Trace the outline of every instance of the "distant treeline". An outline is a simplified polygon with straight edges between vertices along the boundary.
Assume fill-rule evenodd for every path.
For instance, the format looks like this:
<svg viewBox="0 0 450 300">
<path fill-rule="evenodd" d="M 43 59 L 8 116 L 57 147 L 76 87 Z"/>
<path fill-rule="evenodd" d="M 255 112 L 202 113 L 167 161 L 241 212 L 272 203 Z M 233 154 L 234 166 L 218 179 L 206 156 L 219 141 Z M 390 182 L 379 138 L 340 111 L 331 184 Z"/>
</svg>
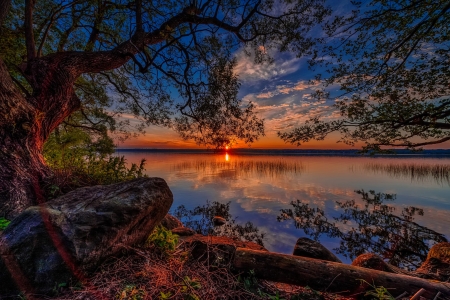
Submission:
<svg viewBox="0 0 450 300">
<path fill-rule="evenodd" d="M 450 156 L 450 149 L 439 149 L 416 151 L 401 149 L 397 149 L 389 150 L 389 153 L 366 153 L 362 154 L 359 150 L 331 150 L 333 149 L 325 150 L 289 149 L 259 149 L 239 148 L 227 150 L 201 149 L 163 149 L 129 148 L 116 148 L 116 153 L 131 152 L 163 153 L 174 153 L 195 154 L 218 153 L 242 154 L 253 155 L 310 155 L 343 156 L 359 156 L 363 155 L 390 156 L 406 155 L 411 156 L 437 156 L 441 157 L 446 156 Z"/>
</svg>

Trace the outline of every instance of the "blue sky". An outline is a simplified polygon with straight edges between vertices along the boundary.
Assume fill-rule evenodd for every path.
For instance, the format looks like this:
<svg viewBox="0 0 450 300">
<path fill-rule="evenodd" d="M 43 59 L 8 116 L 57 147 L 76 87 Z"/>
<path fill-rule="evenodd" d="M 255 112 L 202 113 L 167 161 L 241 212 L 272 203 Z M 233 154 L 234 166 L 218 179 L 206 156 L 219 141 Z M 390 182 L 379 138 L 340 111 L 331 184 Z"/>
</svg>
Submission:
<svg viewBox="0 0 450 300">
<path fill-rule="evenodd" d="M 312 98 L 311 94 L 321 85 L 309 82 L 314 76 L 315 72 L 308 69 L 307 58 L 297 58 L 293 53 L 273 53 L 275 59 L 273 63 L 255 64 L 252 57 L 247 56 L 241 48 L 235 54 L 237 65 L 235 71 L 242 83 L 239 96 L 245 102 L 252 101 L 256 106 L 256 111 L 259 117 L 265 119 L 265 128 L 266 136 L 259 138 L 261 139 L 250 146 L 254 148 L 296 148 L 297 146 L 286 144 L 276 136 L 278 131 L 286 131 L 302 124 L 311 116 L 316 115 L 329 119 L 337 117 L 336 112 L 332 108 L 333 100 L 319 102 Z M 123 147 L 166 148 L 189 148 L 198 147 L 195 143 L 182 140 L 177 133 L 169 129 L 155 126 L 148 126 L 145 134 L 135 138 L 131 138 L 118 146 Z M 325 141 L 306 143 L 300 148 L 348 148 L 348 146 L 336 143 L 338 136 L 336 135 Z M 238 144 L 233 147 L 248 147 L 244 144 Z M 133 122 L 133 116 L 124 116 Z"/>
<path fill-rule="evenodd" d="M 334 99 L 318 101 L 311 96 L 314 92 L 323 87 L 320 82 L 313 83 L 309 81 L 319 72 L 324 70 L 317 69 L 313 71 L 308 68 L 307 57 L 298 58 L 292 53 L 270 53 L 274 59 L 274 63 L 255 64 L 252 57 L 247 56 L 241 48 L 234 53 L 237 60 L 235 71 L 242 83 L 239 96 L 245 102 L 252 101 L 255 105 L 257 115 L 265 120 L 265 135 L 250 146 L 254 148 L 288 148 L 311 149 L 347 149 L 352 147 L 338 142 L 339 138 L 339 133 L 329 135 L 324 141 L 312 141 L 298 146 L 284 143 L 277 135 L 277 131 L 285 132 L 301 125 L 312 116 L 320 116 L 322 120 L 332 120 L 338 118 L 339 114 L 333 107 Z M 118 146 L 123 147 L 166 148 L 199 148 L 194 142 L 182 140 L 177 133 L 167 128 L 151 126 L 146 129 L 146 134 L 135 138 L 131 138 Z M 342 14 L 349 10 L 349 5 L 347 1 L 331 2 L 335 14 Z M 328 86 L 326 91 L 330 91 L 332 96 L 339 96 L 339 86 Z M 450 148 L 450 143 L 433 145 L 429 148 Z M 233 147 L 247 147 L 247 145 L 238 143 Z M 126 117 L 134 123 L 132 115 Z M 360 148 L 362 144 L 358 144 L 353 148 Z M 322 34 L 319 30 L 313 34 Z"/>
</svg>

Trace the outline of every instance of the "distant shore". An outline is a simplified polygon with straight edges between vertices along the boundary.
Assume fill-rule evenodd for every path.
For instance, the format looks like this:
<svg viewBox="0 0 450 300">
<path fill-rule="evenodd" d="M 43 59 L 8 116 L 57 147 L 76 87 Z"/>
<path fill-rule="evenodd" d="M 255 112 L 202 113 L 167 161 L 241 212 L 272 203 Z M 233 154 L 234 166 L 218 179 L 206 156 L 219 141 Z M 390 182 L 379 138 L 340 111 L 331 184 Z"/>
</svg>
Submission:
<svg viewBox="0 0 450 300">
<path fill-rule="evenodd" d="M 261 149 L 241 148 L 237 148 L 225 150 L 207 149 L 165 149 L 143 148 L 116 148 L 116 153 L 133 152 L 137 153 L 141 152 L 150 153 L 166 153 L 189 154 L 204 154 L 225 153 L 244 155 L 314 155 L 321 156 L 319 155 L 328 156 L 359 156 L 363 155 L 368 156 L 372 155 L 381 156 L 416 156 L 439 157 L 450 157 L 450 149 L 428 149 L 420 151 L 416 151 L 401 149 L 396 149 L 390 150 L 391 153 L 374 154 L 368 153 L 362 154 L 360 150 L 350 149 L 343 150 L 323 149 Z"/>
</svg>

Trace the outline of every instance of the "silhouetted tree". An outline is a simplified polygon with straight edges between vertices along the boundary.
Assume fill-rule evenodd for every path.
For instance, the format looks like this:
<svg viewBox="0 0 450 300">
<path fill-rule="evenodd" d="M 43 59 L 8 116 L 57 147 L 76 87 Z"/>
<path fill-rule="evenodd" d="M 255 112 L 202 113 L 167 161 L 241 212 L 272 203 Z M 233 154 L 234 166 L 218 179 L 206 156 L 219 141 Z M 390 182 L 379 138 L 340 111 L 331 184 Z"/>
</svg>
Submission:
<svg viewBox="0 0 450 300">
<path fill-rule="evenodd" d="M 162 1 L 90 0 L 86 1 L 68 0 L 17 1 L 0 0 L 0 208 L 1 214 L 12 217 L 28 206 L 44 200 L 40 195 L 39 184 L 50 172 L 42 156 L 43 145 L 53 130 L 63 123 L 86 127 L 103 132 L 114 127 L 113 112 L 128 113 L 141 118 L 140 127 L 151 124 L 173 127 L 185 138 L 192 138 L 200 143 L 221 146 L 237 138 L 250 143 L 263 133 L 263 123 L 254 113 L 252 103 L 243 104 L 237 97 L 238 82 L 233 70 L 235 63 L 230 53 L 245 44 L 247 53 L 252 53 L 256 62 L 268 61 L 271 50 L 294 51 L 300 55 L 311 52 L 314 39 L 308 32 L 330 12 L 323 6 L 323 0 L 283 0 L 275 2 L 268 0 L 227 1 L 204 0 L 195 1 L 175 0 Z M 69 118 L 77 111 L 84 117 L 83 122 L 74 122 Z"/>
<path fill-rule="evenodd" d="M 341 93 L 336 100 L 335 107 L 341 116 L 325 122 L 319 117 L 315 116 L 303 125 L 289 132 L 278 133 L 287 142 L 299 144 L 314 139 L 322 140 L 331 132 L 340 132 L 341 141 L 350 144 L 361 141 L 366 143 L 365 150 L 380 150 L 382 146 L 406 147 L 411 148 L 440 143 L 450 140 L 450 96 L 449 73 L 450 61 L 448 25 L 450 18 L 450 2 L 446 0 L 396 0 L 390 1 L 377 0 L 373 1 L 352 1 L 353 6 L 331 21 L 324 27 L 329 38 L 310 63 L 324 66 L 329 73 L 319 74 L 317 79 L 324 79 L 325 86 L 339 85 Z M 324 89 L 316 95 L 322 99 L 330 96 Z"/>
</svg>

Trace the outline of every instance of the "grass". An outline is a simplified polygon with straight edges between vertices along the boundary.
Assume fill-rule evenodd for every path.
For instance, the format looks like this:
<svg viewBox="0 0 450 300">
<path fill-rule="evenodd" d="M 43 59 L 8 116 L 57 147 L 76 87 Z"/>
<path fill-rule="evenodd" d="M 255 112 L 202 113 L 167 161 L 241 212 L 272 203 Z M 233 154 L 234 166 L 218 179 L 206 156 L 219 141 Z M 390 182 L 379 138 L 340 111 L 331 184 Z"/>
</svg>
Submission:
<svg viewBox="0 0 450 300">
<path fill-rule="evenodd" d="M 274 178 L 288 174 L 295 174 L 303 172 L 305 168 L 303 164 L 299 163 L 286 162 L 282 161 L 258 161 L 248 160 L 242 161 L 236 160 L 238 161 L 205 161 L 185 162 L 178 164 L 174 167 L 174 171 L 179 171 L 194 170 L 206 173 L 217 174 L 217 176 L 222 177 L 248 176 L 253 174 L 257 174 L 260 176 L 270 177 Z"/>
<path fill-rule="evenodd" d="M 440 164 L 429 165 L 425 164 L 417 164 L 413 163 L 403 164 L 398 163 L 396 164 L 392 163 L 388 164 L 371 163 L 365 165 L 363 169 L 369 170 L 375 172 L 381 172 L 386 173 L 394 177 L 398 177 L 409 178 L 415 181 L 420 181 L 432 179 L 439 184 L 446 183 L 450 185 L 450 165 Z"/>
<path fill-rule="evenodd" d="M 247 279 L 248 274 L 236 274 L 228 267 L 217 267 L 211 268 L 203 261 L 198 261 L 189 257 L 189 250 L 182 243 L 177 246 L 170 256 L 160 255 L 156 243 L 151 243 L 146 246 L 131 248 L 127 248 L 127 253 L 120 257 L 111 258 L 100 266 L 96 273 L 89 277 L 81 289 L 68 287 L 57 297 L 51 299 L 58 300 L 104 299 L 135 300 L 164 299 L 184 300 L 213 299 L 260 299 L 287 300 L 314 299 L 320 300 L 347 299 L 332 294 L 320 293 L 307 288 L 283 284 L 279 284 L 254 278 Z"/>
</svg>

